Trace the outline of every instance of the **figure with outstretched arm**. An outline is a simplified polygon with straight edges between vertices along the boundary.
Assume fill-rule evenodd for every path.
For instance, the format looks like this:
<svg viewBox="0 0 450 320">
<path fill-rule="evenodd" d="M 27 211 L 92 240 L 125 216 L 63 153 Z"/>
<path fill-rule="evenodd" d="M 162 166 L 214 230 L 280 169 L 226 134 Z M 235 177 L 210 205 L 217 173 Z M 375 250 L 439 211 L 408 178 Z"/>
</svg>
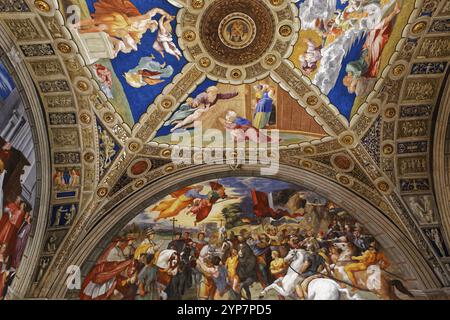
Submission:
<svg viewBox="0 0 450 320">
<path fill-rule="evenodd" d="M 194 99 L 192 98 L 188 98 L 185 103 L 182 104 L 178 109 L 164 124 L 164 126 L 170 126 L 175 124 L 175 125 L 187 118 L 189 116 L 196 111 L 197 106 L 194 105 Z"/>
<path fill-rule="evenodd" d="M 114 33 L 114 31 L 122 29 L 136 29 L 144 27 L 153 26 L 151 29 L 152 32 L 156 31 L 158 24 L 153 18 L 157 15 L 170 16 L 165 10 L 158 8 L 153 8 L 144 14 L 139 11 L 131 1 L 127 0 L 100 0 L 94 3 L 94 9 L 95 11 L 90 18 L 80 20 L 78 24 L 81 33 L 88 33 L 104 31 L 113 36 L 110 32 Z"/>
<path fill-rule="evenodd" d="M 175 127 L 170 130 L 173 132 L 178 129 L 186 127 L 194 123 L 200 119 L 203 114 L 207 112 L 220 100 L 226 100 L 231 99 L 237 96 L 238 94 L 237 92 L 229 93 L 219 93 L 217 87 L 213 86 L 207 89 L 206 92 L 202 93 L 195 98 L 192 103 L 194 108 L 197 108 L 195 112 L 187 117 L 182 121 L 179 122 Z"/>
<path fill-rule="evenodd" d="M 203 107 L 198 107 L 192 114 L 188 116 L 183 120 L 177 123 L 169 132 L 173 132 L 178 129 L 189 126 L 189 125 L 193 124 L 200 119 L 203 114 L 209 111 L 209 108 L 205 106 L 201 106 Z"/>
<path fill-rule="evenodd" d="M 154 8 L 143 14 L 135 7 L 133 3 L 127 0 L 100 0 L 93 4 L 95 11 L 91 16 L 91 18 L 81 20 L 78 25 L 80 33 L 92 33 L 104 31 L 113 37 L 123 38 L 124 32 L 144 32 L 150 29 L 153 33 L 158 27 L 158 22 L 152 19 L 158 14 L 168 17 L 168 13 L 162 9 L 158 8 Z"/>
<path fill-rule="evenodd" d="M 133 51 L 137 51 L 137 47 L 145 33 L 149 30 L 154 33 L 158 28 L 158 21 L 152 19 L 158 14 L 164 17 L 171 17 L 165 10 L 158 8 L 153 8 L 143 15 L 130 0 L 100 0 L 94 3 L 95 13 L 91 14 L 91 18 L 81 20 L 78 24 L 74 24 L 80 33 L 95 33 L 104 32 L 109 35 L 109 39 L 114 47 L 114 53 L 122 52 L 127 53 Z"/>
<path fill-rule="evenodd" d="M 218 101 L 219 100 L 226 100 L 231 99 L 237 96 L 238 96 L 238 92 L 223 93 L 219 93 L 219 89 L 215 86 L 210 86 L 206 91 L 206 92 L 200 94 L 196 97 L 194 101 L 199 105 L 203 105 L 209 108 L 214 106 Z"/>
</svg>

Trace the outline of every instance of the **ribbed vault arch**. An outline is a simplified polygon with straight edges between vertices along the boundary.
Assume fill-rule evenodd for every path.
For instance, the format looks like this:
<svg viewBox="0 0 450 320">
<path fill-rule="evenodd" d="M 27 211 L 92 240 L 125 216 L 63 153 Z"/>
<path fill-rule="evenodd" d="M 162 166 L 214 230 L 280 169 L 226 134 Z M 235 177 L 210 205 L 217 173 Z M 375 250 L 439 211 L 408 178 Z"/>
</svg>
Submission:
<svg viewBox="0 0 450 320">
<path fill-rule="evenodd" d="M 439 213 L 442 222 L 444 235 L 450 244 L 450 82 L 448 81 L 450 72 L 448 71 L 446 84 L 441 93 L 439 107 L 435 116 L 434 121 L 433 152 L 432 171 L 431 173 L 434 179 L 434 183 L 433 185 Z"/>
</svg>

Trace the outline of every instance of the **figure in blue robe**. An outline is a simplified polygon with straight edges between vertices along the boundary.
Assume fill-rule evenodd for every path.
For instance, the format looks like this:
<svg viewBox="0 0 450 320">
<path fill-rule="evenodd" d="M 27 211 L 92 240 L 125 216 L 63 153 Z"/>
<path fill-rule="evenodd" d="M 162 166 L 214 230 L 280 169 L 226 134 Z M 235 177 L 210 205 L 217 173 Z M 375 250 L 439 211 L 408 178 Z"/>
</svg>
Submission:
<svg viewBox="0 0 450 320">
<path fill-rule="evenodd" d="M 258 129 L 263 129 L 269 122 L 272 111 L 273 104 L 273 100 L 270 96 L 270 91 L 266 90 L 264 90 L 262 97 L 258 100 L 255 111 L 253 119 L 253 126 Z"/>
</svg>

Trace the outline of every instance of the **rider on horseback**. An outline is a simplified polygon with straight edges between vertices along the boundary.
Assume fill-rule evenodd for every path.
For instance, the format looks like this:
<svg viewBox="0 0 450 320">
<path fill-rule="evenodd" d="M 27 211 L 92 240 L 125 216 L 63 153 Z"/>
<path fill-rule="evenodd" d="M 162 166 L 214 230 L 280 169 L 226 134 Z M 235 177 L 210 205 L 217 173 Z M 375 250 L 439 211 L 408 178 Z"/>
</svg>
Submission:
<svg viewBox="0 0 450 320">
<path fill-rule="evenodd" d="M 158 243 L 154 241 L 155 235 L 156 233 L 153 228 L 149 227 L 146 231 L 146 238 L 142 242 L 137 248 L 134 253 L 134 259 L 140 261 L 141 261 L 145 264 L 145 261 L 142 261 L 143 258 L 150 254 L 157 254 L 161 246 L 161 243 Z"/>
<path fill-rule="evenodd" d="M 328 259 L 322 249 L 318 250 L 316 246 L 312 243 L 309 243 L 306 248 L 307 252 L 306 258 L 304 262 L 299 271 L 300 276 L 299 279 L 300 280 L 295 287 L 296 293 L 300 299 L 304 299 L 306 295 L 308 286 L 311 281 L 319 277 L 321 272 L 325 269 L 329 275 L 331 271 L 328 263 L 327 262 Z"/>
<path fill-rule="evenodd" d="M 368 250 L 365 251 L 362 256 L 353 256 L 352 258 L 355 262 L 348 264 L 344 269 L 352 283 L 353 286 L 357 286 L 357 281 L 354 272 L 363 271 L 367 270 L 369 266 L 379 264 L 382 269 L 388 268 L 389 263 L 383 253 L 377 251 L 377 244 L 374 240 L 370 245 Z"/>
</svg>

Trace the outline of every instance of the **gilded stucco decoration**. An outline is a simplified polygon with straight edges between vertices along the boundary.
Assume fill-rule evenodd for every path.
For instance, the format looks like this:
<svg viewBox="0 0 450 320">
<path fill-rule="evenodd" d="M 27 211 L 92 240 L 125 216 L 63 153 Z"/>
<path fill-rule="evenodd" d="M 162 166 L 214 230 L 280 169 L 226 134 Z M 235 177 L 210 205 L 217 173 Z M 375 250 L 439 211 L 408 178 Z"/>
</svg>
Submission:
<svg viewBox="0 0 450 320">
<path fill-rule="evenodd" d="M 448 78 L 450 58 L 450 5 L 446 0 L 380 1 L 380 24 L 391 29 L 376 60 L 367 40 L 373 34 L 345 21 L 338 27 L 308 20 L 309 0 L 159 0 L 154 3 L 131 0 L 132 17 L 149 16 L 153 24 L 133 40 L 96 25 L 107 7 L 78 0 L 0 0 L 1 47 L 19 82 L 32 81 L 35 87 L 33 108 L 40 111 L 46 126 L 37 128 L 48 137 L 47 175 L 48 206 L 39 206 L 39 217 L 46 217 L 45 222 L 35 222 L 41 236 L 32 247 L 32 275 L 12 284 L 9 297 L 76 298 L 80 292 L 69 292 L 65 284 L 66 270 L 71 265 L 89 265 L 101 253 L 93 254 L 102 237 L 110 237 L 133 218 L 151 204 L 145 195 L 150 195 L 155 201 L 171 192 L 215 177 L 258 175 L 258 165 L 219 165 L 196 163 L 199 150 L 191 153 L 192 164 L 172 163 L 172 150 L 178 146 L 170 137 L 187 117 L 177 119 L 184 110 L 193 111 L 192 103 L 212 87 L 225 97 L 216 104 L 214 112 L 202 116 L 209 129 L 224 130 L 223 120 L 230 111 L 249 121 L 255 111 L 246 106 L 255 104 L 259 88 L 270 97 L 277 111 L 276 120 L 266 118 L 260 128 L 276 129 L 282 131 L 279 159 L 282 172 L 276 177 L 294 183 L 291 173 L 319 194 L 324 190 L 324 195 L 344 208 L 346 202 L 333 197 L 341 191 L 358 199 L 349 201 L 350 210 L 361 211 L 367 203 L 371 213 L 356 212 L 360 221 L 365 219 L 375 237 L 388 246 L 394 246 L 393 238 L 404 239 L 405 260 L 417 262 L 416 267 L 425 269 L 421 276 L 411 267 L 405 268 L 409 287 L 428 298 L 445 298 L 444 288 L 450 286 L 450 220 L 445 201 L 436 173 L 444 163 L 437 161 L 446 130 L 436 126 L 448 97 Z M 332 67 L 331 50 L 340 44 L 348 51 L 336 64 L 341 68 L 327 75 L 324 70 Z M 71 23 L 72 6 L 78 7 L 82 19 L 78 27 Z M 352 50 L 339 43 L 342 34 L 353 38 Z M 366 64 L 358 77 L 354 68 L 358 62 Z M 377 222 L 395 235 L 389 238 Z M 351 10 L 339 0 L 340 11 Z M 66 174 L 75 177 L 68 182 L 62 179 Z M 250 155 L 233 155 L 245 161 Z M 133 200 L 129 213 L 124 204 Z M 200 149 L 216 148 L 212 145 L 201 145 Z M 253 118 L 252 127 L 261 123 Z M 314 178 L 321 182 L 314 189 Z"/>
</svg>

